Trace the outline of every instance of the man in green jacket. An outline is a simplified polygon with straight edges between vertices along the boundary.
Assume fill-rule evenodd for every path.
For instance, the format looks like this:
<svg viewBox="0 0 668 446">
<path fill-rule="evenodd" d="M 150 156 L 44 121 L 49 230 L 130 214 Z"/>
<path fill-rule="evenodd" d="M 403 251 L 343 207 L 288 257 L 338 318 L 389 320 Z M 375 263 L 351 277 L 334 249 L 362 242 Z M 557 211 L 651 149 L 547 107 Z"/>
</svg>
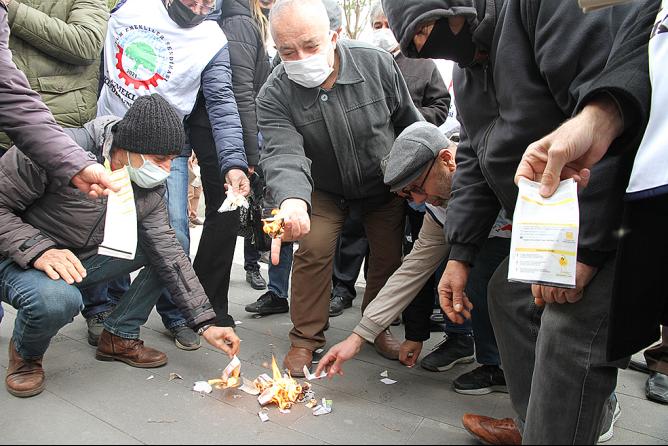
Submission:
<svg viewBox="0 0 668 446">
<path fill-rule="evenodd" d="M 38 0 L 6 0 L 10 30 L 9 47 L 12 51 L 14 64 L 26 74 L 30 87 L 41 95 L 42 99 L 51 111 L 59 125 L 70 128 L 81 127 L 95 117 L 96 111 L 100 57 L 109 15 L 107 0 L 62 0 L 57 2 Z M 6 134 L 0 133 L 0 149 L 7 149 L 13 144 Z"/>
</svg>

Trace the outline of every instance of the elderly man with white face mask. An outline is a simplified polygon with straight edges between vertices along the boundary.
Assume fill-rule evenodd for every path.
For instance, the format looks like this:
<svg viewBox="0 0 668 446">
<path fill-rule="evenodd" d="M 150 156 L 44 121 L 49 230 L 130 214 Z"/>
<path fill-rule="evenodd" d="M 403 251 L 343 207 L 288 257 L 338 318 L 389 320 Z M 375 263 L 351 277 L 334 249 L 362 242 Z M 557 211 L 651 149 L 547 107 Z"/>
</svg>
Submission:
<svg viewBox="0 0 668 446">
<path fill-rule="evenodd" d="M 337 32 L 330 32 L 326 9 L 320 0 L 280 0 L 274 5 L 270 17 L 273 37 L 284 64 L 274 70 L 258 97 L 258 121 L 266 146 L 261 158 L 271 198 L 280 208 L 279 216 L 285 220 L 285 234 L 274 242 L 271 259 L 277 263 L 281 240 L 300 240 L 300 250 L 295 254 L 292 295 L 292 347 L 283 364 L 295 376 L 303 376 L 303 367 L 312 363 L 313 352 L 325 344 L 324 330 L 327 324 L 333 256 L 337 239 L 347 214 L 356 207 L 363 213 L 371 249 L 370 267 L 363 307 L 371 301 L 400 264 L 403 204 L 383 182 L 381 162 L 401 130 L 422 118 L 412 103 L 407 87 L 391 55 L 377 48 L 358 42 L 339 40 Z M 381 349 L 395 342 L 386 332 L 375 341 Z"/>
</svg>

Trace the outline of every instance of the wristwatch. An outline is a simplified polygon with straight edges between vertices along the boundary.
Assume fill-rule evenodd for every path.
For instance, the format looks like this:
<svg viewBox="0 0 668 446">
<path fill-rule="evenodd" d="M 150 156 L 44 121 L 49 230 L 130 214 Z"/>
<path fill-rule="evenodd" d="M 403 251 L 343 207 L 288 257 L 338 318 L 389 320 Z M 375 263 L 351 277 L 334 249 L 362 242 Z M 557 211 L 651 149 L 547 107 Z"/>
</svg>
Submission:
<svg viewBox="0 0 668 446">
<path fill-rule="evenodd" d="M 206 330 L 213 326 L 212 324 L 206 324 L 197 330 L 197 334 L 201 336 L 203 335 Z"/>
</svg>

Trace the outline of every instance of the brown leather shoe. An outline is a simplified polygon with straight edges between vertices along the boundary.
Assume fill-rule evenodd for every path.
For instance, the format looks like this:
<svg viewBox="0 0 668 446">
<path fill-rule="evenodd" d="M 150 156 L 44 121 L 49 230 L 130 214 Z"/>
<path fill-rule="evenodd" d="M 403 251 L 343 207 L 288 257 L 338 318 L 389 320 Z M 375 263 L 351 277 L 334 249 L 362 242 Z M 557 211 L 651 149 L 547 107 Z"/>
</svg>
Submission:
<svg viewBox="0 0 668 446">
<path fill-rule="evenodd" d="M 379 336 L 377 338 L 374 343 L 374 347 L 379 354 L 384 357 L 391 360 L 398 360 L 400 351 L 401 345 L 393 336 L 389 329 L 387 329 Z"/>
<path fill-rule="evenodd" d="M 96 353 L 96 359 L 103 361 L 120 361 L 132 366 L 140 368 L 153 368 L 162 366 L 167 363 L 167 357 L 163 352 L 144 346 L 143 341 L 122 338 L 114 335 L 104 330 L 99 338 L 99 342 Z"/>
<path fill-rule="evenodd" d="M 474 437 L 485 444 L 490 445 L 522 445 L 522 437 L 513 419 L 507 419 L 499 420 L 487 417 L 470 414 L 466 414 L 463 418 L 463 425 L 468 432 Z"/>
<path fill-rule="evenodd" d="M 31 360 L 24 360 L 16 350 L 12 339 L 9 345 L 9 362 L 7 370 L 6 383 L 6 387 L 9 393 L 17 397 L 24 398 L 31 397 L 40 394 L 45 389 L 45 376 L 42 364 L 42 358 Z"/>
<path fill-rule="evenodd" d="M 284 359 L 284 368 L 288 370 L 290 374 L 293 378 L 303 378 L 305 377 L 303 369 L 305 365 L 310 370 L 312 365 L 313 357 L 313 352 L 304 348 L 292 347 Z"/>
</svg>

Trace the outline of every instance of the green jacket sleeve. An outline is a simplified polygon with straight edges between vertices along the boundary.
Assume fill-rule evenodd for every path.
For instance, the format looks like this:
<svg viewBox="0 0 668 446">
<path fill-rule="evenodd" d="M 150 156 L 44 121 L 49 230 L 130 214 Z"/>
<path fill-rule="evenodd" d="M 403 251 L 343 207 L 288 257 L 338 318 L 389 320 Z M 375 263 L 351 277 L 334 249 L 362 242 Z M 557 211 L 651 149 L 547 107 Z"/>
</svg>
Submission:
<svg viewBox="0 0 668 446">
<path fill-rule="evenodd" d="M 9 23 L 13 36 L 20 38 L 36 48 L 63 62 L 75 65 L 90 65 L 98 62 L 106 32 L 109 16 L 107 0 L 73 0 L 69 16 L 66 22 L 59 19 L 50 17 L 46 14 L 25 4 L 15 1 L 9 3 Z"/>
</svg>

